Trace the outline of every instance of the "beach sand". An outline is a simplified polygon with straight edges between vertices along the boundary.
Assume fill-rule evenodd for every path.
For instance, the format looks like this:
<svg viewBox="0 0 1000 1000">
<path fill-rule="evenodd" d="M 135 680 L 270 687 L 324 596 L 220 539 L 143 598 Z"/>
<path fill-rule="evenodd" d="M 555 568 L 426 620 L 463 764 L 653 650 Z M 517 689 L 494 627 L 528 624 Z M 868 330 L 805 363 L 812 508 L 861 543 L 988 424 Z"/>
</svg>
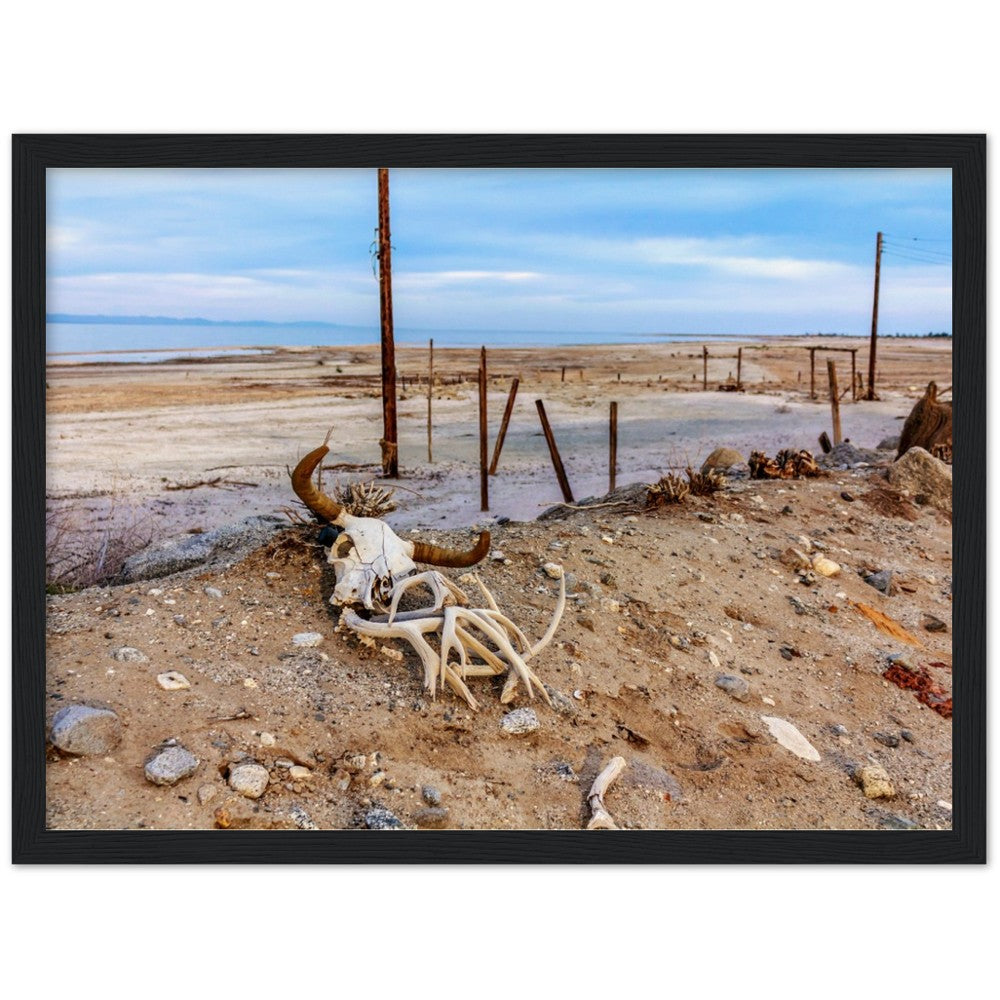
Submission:
<svg viewBox="0 0 1000 1000">
<path fill-rule="evenodd" d="M 501 605 L 534 639 L 544 633 L 557 591 L 540 566 L 557 560 L 573 575 L 572 597 L 552 646 L 538 657 L 536 672 L 566 698 L 565 714 L 534 701 L 541 728 L 526 737 L 500 731 L 504 707 L 492 682 L 475 681 L 478 714 L 447 692 L 428 698 L 416 663 L 334 632 L 338 612 L 327 603 L 333 577 L 303 531 L 293 532 L 230 567 L 49 597 L 49 716 L 71 701 L 106 702 L 127 722 L 121 747 L 105 758 L 49 754 L 49 824 L 61 828 L 185 828 L 223 825 L 253 827 L 357 827 L 379 805 L 416 826 L 424 784 L 439 788 L 450 828 L 580 828 L 590 780 L 615 753 L 630 762 L 607 802 L 620 825 L 636 828 L 947 828 L 950 824 L 952 723 L 882 677 L 891 654 L 903 654 L 950 690 L 950 633 L 924 630 L 927 613 L 950 625 L 951 524 L 946 514 L 885 495 L 876 468 L 844 469 L 818 480 L 731 483 L 723 493 L 650 513 L 630 508 L 565 509 L 563 519 L 533 520 L 561 499 L 533 402 L 544 401 L 576 501 L 608 491 L 608 405 L 619 402 L 618 485 L 655 481 L 667 470 L 699 465 L 712 449 L 818 448 L 817 435 L 831 429 L 825 358 L 835 358 L 841 387 L 849 387 L 850 355 L 817 354 L 817 400 L 809 399 L 809 345 L 858 346 L 858 370 L 867 375 L 866 341 L 806 338 L 743 346 L 742 393 L 717 391 L 736 371 L 736 344 L 710 344 L 709 391 L 703 393 L 701 345 L 674 344 L 488 351 L 490 454 L 512 377 L 521 378 L 517 401 L 486 512 L 480 511 L 475 350 L 435 349 L 433 463 L 427 457 L 426 349 L 398 349 L 400 478 L 392 527 L 451 544 L 466 544 L 473 526 L 489 527 L 508 562 L 488 561 L 480 571 Z M 152 365 L 49 365 L 47 507 L 61 545 L 89 534 L 134 542 L 196 533 L 293 504 L 286 470 L 335 428 L 326 484 L 376 476 L 382 427 L 377 348 L 286 349 L 269 358 L 196 359 Z M 843 435 L 868 450 L 894 434 L 929 380 L 950 385 L 951 341 L 885 339 L 879 344 L 879 401 L 841 403 Z M 153 747 L 170 737 L 182 741 L 201 761 L 197 774 L 168 789 L 145 782 L 141 766 Z M 843 566 L 840 575 L 805 585 L 775 556 L 805 539 Z M 224 782 L 225 769 L 244 753 L 270 767 L 271 785 L 257 802 L 235 795 Z M 774 740 L 762 716 L 791 721 L 820 753 L 820 762 L 801 760 Z M 872 761 L 884 765 L 897 791 L 892 799 L 866 799 L 850 775 Z M 918 638 L 918 647 L 878 631 L 854 605 L 877 607 Z M 901 586 L 888 598 L 864 582 L 860 573 L 890 567 Z M 162 691 L 155 675 L 175 668 L 193 683 L 187 691 Z M 747 701 L 737 700 L 714 684 L 721 672 L 748 682 Z M 296 651 L 290 636 L 308 630 L 325 636 L 317 649 Z M 112 661 L 110 651 L 127 644 L 145 652 L 145 663 Z M 366 765 L 344 784 L 344 755 L 365 754 Z M 289 781 L 287 761 L 311 768 L 310 779 Z"/>
</svg>

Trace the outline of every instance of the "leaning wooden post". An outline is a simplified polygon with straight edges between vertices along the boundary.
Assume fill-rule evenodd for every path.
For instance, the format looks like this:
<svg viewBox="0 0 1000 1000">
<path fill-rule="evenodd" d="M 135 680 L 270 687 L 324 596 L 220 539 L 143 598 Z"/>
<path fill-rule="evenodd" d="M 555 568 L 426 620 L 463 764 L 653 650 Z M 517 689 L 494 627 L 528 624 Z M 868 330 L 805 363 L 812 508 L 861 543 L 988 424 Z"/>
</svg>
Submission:
<svg viewBox="0 0 1000 1000">
<path fill-rule="evenodd" d="M 481 350 L 478 378 L 479 378 L 479 427 L 480 451 L 481 511 L 489 511 L 487 455 L 487 382 L 486 353 L 484 345 Z"/>
<path fill-rule="evenodd" d="M 500 455 L 511 416 L 519 384 L 519 378 L 515 377 L 512 382 L 502 420 L 491 463 L 488 471 L 490 475 L 495 475 Z"/>
<path fill-rule="evenodd" d="M 392 478 L 398 477 L 398 447 L 396 409 L 396 378 L 392 308 L 391 281 L 391 240 L 390 233 L 388 169 L 378 168 L 378 248 L 381 336 L 382 389 L 383 415 L 383 435 L 381 443 L 383 475 Z"/>
<path fill-rule="evenodd" d="M 703 344 L 703 391 L 707 391 L 707 369 L 708 353 L 707 346 Z"/>
<path fill-rule="evenodd" d="M 610 432 L 609 481 L 609 493 L 614 491 L 616 487 L 617 453 L 618 406 L 616 401 L 610 402 Z"/>
<path fill-rule="evenodd" d="M 739 346 L 737 358 L 738 363 L 737 368 L 737 377 L 736 384 L 737 392 L 741 390 L 742 349 L 743 348 Z"/>
<path fill-rule="evenodd" d="M 536 405 L 553 465 L 564 499 L 568 503 L 573 503 L 574 500 L 562 462 L 551 428 L 548 421 L 542 400 L 538 399 Z"/>
<path fill-rule="evenodd" d="M 433 337 L 429 342 L 429 362 L 428 379 L 427 402 L 427 441 L 428 463 L 433 463 L 432 452 L 432 416 L 433 372 Z"/>
<path fill-rule="evenodd" d="M 833 430 L 833 441 L 835 446 L 840 444 L 842 440 L 839 404 L 839 399 L 837 379 L 834 361 L 830 358 L 827 362 L 831 407 Z"/>
</svg>

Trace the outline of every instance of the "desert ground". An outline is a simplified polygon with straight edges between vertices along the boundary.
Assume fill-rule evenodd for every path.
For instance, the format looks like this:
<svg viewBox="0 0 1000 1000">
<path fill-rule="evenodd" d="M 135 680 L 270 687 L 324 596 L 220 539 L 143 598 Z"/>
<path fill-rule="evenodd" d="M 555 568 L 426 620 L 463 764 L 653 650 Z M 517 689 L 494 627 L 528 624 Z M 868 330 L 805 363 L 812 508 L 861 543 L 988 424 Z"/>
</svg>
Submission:
<svg viewBox="0 0 1000 1000">
<path fill-rule="evenodd" d="M 50 363 L 47 373 L 49 564 L 46 725 L 68 705 L 106 706 L 122 726 L 108 752 L 73 754 L 50 744 L 47 778 L 48 825 L 62 829 L 316 828 L 579 829 L 588 822 L 590 783 L 615 755 L 627 763 L 605 800 L 617 826 L 630 829 L 947 829 L 951 823 L 951 720 L 942 707 L 951 686 L 951 522 L 949 513 L 885 482 L 896 450 L 884 448 L 930 380 L 951 385 L 950 340 L 881 340 L 876 401 L 852 401 L 849 354 L 817 352 L 815 400 L 810 398 L 809 346 L 858 347 L 858 371 L 867 376 L 867 342 L 802 338 L 743 345 L 742 392 L 732 392 L 738 344 L 711 344 L 706 392 L 701 347 L 683 344 L 488 351 L 490 455 L 512 378 L 521 382 L 486 513 L 480 509 L 476 351 L 435 349 L 432 462 L 427 455 L 427 348 L 398 349 L 400 470 L 389 524 L 404 537 L 466 547 L 480 527 L 492 532 L 491 555 L 474 571 L 532 642 L 548 628 L 560 587 L 545 564 L 562 565 L 569 596 L 553 641 L 530 662 L 549 694 L 500 703 L 502 679 L 470 679 L 478 711 L 449 691 L 426 692 L 419 660 L 401 639 L 365 643 L 341 626 L 317 526 L 298 523 L 287 470 L 334 429 L 323 475 L 325 489 L 377 476 L 382 429 L 377 348 L 278 349 L 273 355 L 190 359 L 143 365 Z M 843 435 L 856 449 L 836 450 L 820 478 L 757 481 L 736 467 L 717 493 L 650 508 L 643 485 L 699 465 L 719 445 L 741 452 L 807 448 L 819 455 L 818 434 L 832 434 L 826 358 L 838 365 Z M 258 514 L 278 517 L 235 546 L 166 576 L 120 575 L 124 559 L 141 549 L 182 545 Z M 171 784 L 153 784 L 143 770 L 159 749 L 179 744 L 193 755 L 195 770 Z M 535 399 L 544 402 L 576 502 L 564 506 L 536 413 Z M 617 493 L 608 495 L 608 408 L 619 406 Z M 254 799 L 234 788 L 233 773 L 249 763 L 266 770 L 266 790 Z M 930 698 L 892 683 L 894 666 L 934 682 Z M 509 711 L 533 708 L 538 728 L 511 734 L 502 725 Z M 811 747 L 804 757 L 778 740 L 776 719 L 793 726 Z M 481 599 L 468 570 L 444 570 L 472 598 Z M 838 564 L 830 577 L 801 564 L 801 555 Z M 164 690 L 156 678 L 174 670 L 190 686 Z M 888 594 L 865 580 L 891 570 Z M 292 641 L 305 632 L 319 635 L 306 647 Z"/>
</svg>

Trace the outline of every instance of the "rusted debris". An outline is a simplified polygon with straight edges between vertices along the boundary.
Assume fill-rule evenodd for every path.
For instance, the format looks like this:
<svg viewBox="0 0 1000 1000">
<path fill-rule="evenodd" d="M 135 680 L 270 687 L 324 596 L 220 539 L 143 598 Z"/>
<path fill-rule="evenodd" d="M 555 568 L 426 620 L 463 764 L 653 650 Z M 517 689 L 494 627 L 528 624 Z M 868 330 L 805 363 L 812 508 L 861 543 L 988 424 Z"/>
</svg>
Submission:
<svg viewBox="0 0 1000 1000">
<path fill-rule="evenodd" d="M 924 395 L 916 402 L 905 422 L 901 433 L 897 454 L 897 460 L 911 447 L 921 447 L 936 457 L 950 463 L 952 450 L 952 403 L 938 401 L 938 391 L 936 382 L 930 381 Z"/>
<path fill-rule="evenodd" d="M 859 602 L 849 602 L 857 611 L 872 622 L 880 631 L 897 639 L 920 648 L 924 648 L 923 643 L 892 618 L 875 608 Z"/>
<path fill-rule="evenodd" d="M 896 660 L 883 674 L 883 677 L 902 689 L 914 691 L 918 700 L 946 719 L 952 718 L 953 705 L 952 698 L 944 688 L 933 681 L 928 671 L 923 667 L 911 667 Z"/>
</svg>

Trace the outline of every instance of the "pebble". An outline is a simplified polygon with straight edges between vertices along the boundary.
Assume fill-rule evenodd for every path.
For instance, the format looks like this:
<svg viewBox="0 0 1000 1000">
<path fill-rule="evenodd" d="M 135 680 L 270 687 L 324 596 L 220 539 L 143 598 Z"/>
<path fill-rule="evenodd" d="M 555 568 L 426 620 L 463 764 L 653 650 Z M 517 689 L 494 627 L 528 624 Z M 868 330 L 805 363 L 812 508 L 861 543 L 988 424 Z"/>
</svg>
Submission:
<svg viewBox="0 0 1000 1000">
<path fill-rule="evenodd" d="M 913 743 L 915 742 L 915 738 L 913 733 L 906 729 L 900 731 L 900 735 L 905 742 Z"/>
<path fill-rule="evenodd" d="M 190 689 L 191 684 L 183 674 L 177 671 L 169 671 L 156 676 L 157 682 L 160 687 L 165 690 L 183 690 Z"/>
<path fill-rule="evenodd" d="M 148 662 L 148 657 L 136 648 L 128 646 L 123 646 L 112 650 L 111 656 L 114 660 L 122 662 Z"/>
<path fill-rule="evenodd" d="M 885 769 L 879 765 L 870 764 L 857 769 L 854 774 L 854 780 L 861 788 L 867 798 L 890 798 L 895 796 L 896 792 Z"/>
<path fill-rule="evenodd" d="M 543 567 L 545 573 L 549 578 L 557 580 L 563 577 L 563 569 L 561 565 L 553 562 L 547 562 Z"/>
<path fill-rule="evenodd" d="M 772 735 L 781 746 L 803 759 L 818 762 L 821 758 L 818 752 L 801 733 L 795 726 L 786 720 L 776 717 L 761 716 L 762 721 L 767 725 Z"/>
<path fill-rule="evenodd" d="M 945 622 L 933 615 L 925 613 L 923 617 L 923 627 L 926 631 L 933 632 L 943 632 L 947 631 L 947 626 Z"/>
<path fill-rule="evenodd" d="M 437 787 L 428 785 L 422 787 L 421 794 L 424 802 L 430 806 L 440 806 L 442 799 L 441 793 Z"/>
<path fill-rule="evenodd" d="M 289 770 L 289 776 L 292 781 L 298 782 L 311 780 L 313 776 L 311 769 L 302 765 L 293 765 Z"/>
<path fill-rule="evenodd" d="M 729 674 L 721 674 L 716 677 L 715 682 L 716 686 L 725 691 L 734 698 L 741 701 L 748 701 L 750 688 L 748 682 L 744 679 L 738 676 Z"/>
<path fill-rule="evenodd" d="M 113 751 L 121 741 L 122 729 L 121 721 L 115 712 L 110 709 L 75 704 L 62 707 L 53 718 L 50 735 L 51 742 L 62 751 L 79 756 L 88 755 L 106 755 Z"/>
<path fill-rule="evenodd" d="M 179 744 L 163 747 L 147 760 L 144 769 L 146 779 L 155 785 L 172 785 L 193 773 L 199 767 L 199 762 L 195 755 Z"/>
<path fill-rule="evenodd" d="M 448 807 L 426 807 L 418 810 L 413 814 L 413 820 L 418 826 L 426 828 L 444 828 L 447 824 L 449 813 Z"/>
<path fill-rule="evenodd" d="M 894 734 L 886 732 L 874 732 L 873 739 L 877 742 L 889 748 L 897 748 L 900 742 L 899 737 Z"/>
<path fill-rule="evenodd" d="M 276 737 L 271 733 L 263 730 L 259 735 L 260 744 L 265 747 L 274 746 L 276 742 Z"/>
<path fill-rule="evenodd" d="M 826 577 L 832 577 L 837 575 L 841 572 L 841 568 L 839 564 L 821 555 L 817 555 L 813 560 L 812 567 L 816 572 Z"/>
<path fill-rule="evenodd" d="M 519 708 L 504 715 L 501 721 L 501 727 L 504 732 L 510 735 L 517 735 L 530 733 L 536 731 L 539 727 L 539 722 L 535 711 L 530 708 Z"/>
<path fill-rule="evenodd" d="M 389 809 L 375 807 L 367 811 L 364 816 L 364 821 L 366 828 L 374 830 L 394 830 L 403 829 L 403 824 Z"/>
<path fill-rule="evenodd" d="M 762 702 L 767 705 L 773 707 L 777 704 L 774 699 L 767 696 L 762 696 Z"/>
<path fill-rule="evenodd" d="M 197 791 L 197 797 L 200 804 L 205 805 L 214 798 L 217 793 L 217 789 L 216 786 L 209 784 L 202 784 Z"/>
<path fill-rule="evenodd" d="M 854 502 L 855 498 L 852 494 L 847 491 L 842 491 L 840 495 L 843 500 L 847 502 Z"/>
<path fill-rule="evenodd" d="M 369 779 L 369 783 L 371 787 L 378 787 L 382 785 L 386 782 L 388 776 L 386 772 L 382 770 L 378 770 L 371 775 Z"/>
<path fill-rule="evenodd" d="M 949 812 L 951 812 L 953 808 L 952 804 L 944 800 L 938 800 L 936 804 L 939 807 Z"/>
<path fill-rule="evenodd" d="M 228 784 L 233 790 L 246 797 L 256 799 L 261 797 L 267 788 L 269 777 L 267 769 L 261 764 L 251 761 L 233 764 L 229 769 Z"/>
<path fill-rule="evenodd" d="M 864 582 L 875 589 L 889 596 L 892 594 L 892 570 L 882 570 L 876 573 L 864 575 Z"/>
<path fill-rule="evenodd" d="M 218 600 L 223 598 L 223 593 L 217 588 L 210 586 L 206 586 L 203 592 L 209 597 Z"/>
<path fill-rule="evenodd" d="M 783 551 L 779 557 L 779 562 L 793 569 L 803 569 L 809 567 L 809 558 L 801 551 L 793 547 L 789 547 Z"/>
<path fill-rule="evenodd" d="M 720 668 L 721 664 L 719 659 L 717 655 L 714 651 L 710 650 L 708 652 L 708 658 L 711 665 L 717 669 Z"/>
<path fill-rule="evenodd" d="M 292 643 L 301 647 L 317 647 L 323 640 L 322 634 L 315 632 L 304 632 L 293 635 L 292 639 Z"/>
<path fill-rule="evenodd" d="M 493 550 L 490 554 L 491 561 L 502 562 L 506 561 L 506 556 L 504 552 L 498 549 L 497 550 Z"/>
</svg>

